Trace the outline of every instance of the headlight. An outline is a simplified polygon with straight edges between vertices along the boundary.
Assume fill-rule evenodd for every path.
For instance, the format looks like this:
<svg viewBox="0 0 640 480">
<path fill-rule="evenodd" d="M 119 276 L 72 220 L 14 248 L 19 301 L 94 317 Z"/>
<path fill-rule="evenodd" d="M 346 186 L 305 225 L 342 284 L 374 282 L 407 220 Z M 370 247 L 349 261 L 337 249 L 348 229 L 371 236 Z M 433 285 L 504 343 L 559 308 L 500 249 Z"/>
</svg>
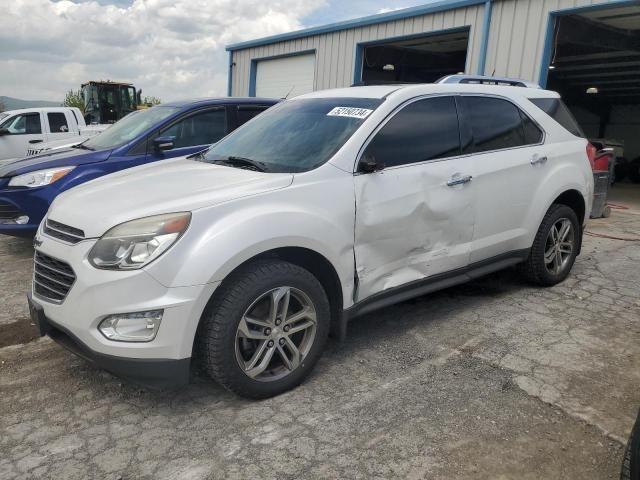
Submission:
<svg viewBox="0 0 640 480">
<path fill-rule="evenodd" d="M 126 222 L 111 229 L 99 239 L 89 254 L 89 261 L 95 268 L 118 270 L 130 270 L 142 268 L 166 252 L 182 235 L 188 227 L 191 219 L 191 212 L 181 212 L 154 216 Z"/>
<path fill-rule="evenodd" d="M 36 171 L 23 174 L 12 178 L 7 186 L 14 187 L 27 187 L 31 188 L 49 185 L 57 181 L 72 171 L 76 167 L 72 166 L 62 167 Z"/>
</svg>

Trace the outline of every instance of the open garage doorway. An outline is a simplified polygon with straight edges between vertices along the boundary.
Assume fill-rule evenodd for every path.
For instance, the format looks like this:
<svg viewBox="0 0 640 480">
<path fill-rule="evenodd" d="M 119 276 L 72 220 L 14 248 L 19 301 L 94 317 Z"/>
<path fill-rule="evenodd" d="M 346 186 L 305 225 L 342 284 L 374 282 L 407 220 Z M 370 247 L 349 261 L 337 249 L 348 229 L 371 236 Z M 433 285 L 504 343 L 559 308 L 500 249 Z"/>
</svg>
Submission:
<svg viewBox="0 0 640 480">
<path fill-rule="evenodd" d="M 358 45 L 358 54 L 357 67 L 361 67 L 361 81 L 366 84 L 385 83 L 431 83 L 443 76 L 458 73 L 465 71 L 469 38 L 469 28 L 443 33 L 434 33 L 397 39 L 372 42 Z"/>
<path fill-rule="evenodd" d="M 581 10 L 574 14 L 556 16 L 554 28 L 554 36 L 548 74 L 547 88 L 560 92 L 590 140 L 615 148 L 616 156 L 616 174 L 618 182 L 624 180 L 640 184 L 640 4 L 633 5 L 623 4 L 623 6 Z"/>
</svg>

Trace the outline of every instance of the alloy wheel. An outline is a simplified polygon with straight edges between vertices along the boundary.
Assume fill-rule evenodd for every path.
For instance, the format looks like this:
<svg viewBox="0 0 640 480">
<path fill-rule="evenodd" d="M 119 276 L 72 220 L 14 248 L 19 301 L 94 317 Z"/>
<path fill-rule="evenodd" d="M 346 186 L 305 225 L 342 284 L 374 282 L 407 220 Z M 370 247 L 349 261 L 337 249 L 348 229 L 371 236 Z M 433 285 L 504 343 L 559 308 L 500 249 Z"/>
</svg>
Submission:
<svg viewBox="0 0 640 480">
<path fill-rule="evenodd" d="M 544 260 L 547 270 L 554 275 L 560 274 L 569 262 L 573 254 L 575 246 L 575 234 L 573 226 L 570 220 L 566 218 L 561 218 L 554 223 L 549 231 L 547 238 L 545 247 Z"/>
<path fill-rule="evenodd" d="M 245 312 L 239 322 L 236 333 L 235 352 L 238 364 L 244 373 L 254 380 L 267 382 L 281 379 L 292 373 L 301 365 L 311 349 L 315 338 L 317 327 L 316 310 L 309 296 L 300 290 L 292 287 L 282 286 L 265 293 L 258 297 Z"/>
</svg>

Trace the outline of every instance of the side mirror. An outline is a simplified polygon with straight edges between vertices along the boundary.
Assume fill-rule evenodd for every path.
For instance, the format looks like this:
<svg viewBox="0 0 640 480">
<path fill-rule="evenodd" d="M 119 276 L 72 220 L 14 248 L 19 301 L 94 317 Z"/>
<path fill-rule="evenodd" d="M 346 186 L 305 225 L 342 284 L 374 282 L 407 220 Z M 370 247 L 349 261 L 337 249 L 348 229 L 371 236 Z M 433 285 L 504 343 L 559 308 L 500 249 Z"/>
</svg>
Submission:
<svg viewBox="0 0 640 480">
<path fill-rule="evenodd" d="M 176 137 L 174 136 L 161 136 L 154 139 L 153 142 L 155 148 L 160 151 L 164 151 L 173 149 L 175 145 L 175 141 Z"/>
<path fill-rule="evenodd" d="M 379 162 L 373 157 L 365 154 L 361 159 L 358 166 L 358 172 L 365 173 L 373 173 L 377 171 L 383 170 L 385 166 Z"/>
<path fill-rule="evenodd" d="M 1 128 L 0 131 L 0 136 L 7 135 L 11 134 L 9 130 L 5 128 Z"/>
</svg>

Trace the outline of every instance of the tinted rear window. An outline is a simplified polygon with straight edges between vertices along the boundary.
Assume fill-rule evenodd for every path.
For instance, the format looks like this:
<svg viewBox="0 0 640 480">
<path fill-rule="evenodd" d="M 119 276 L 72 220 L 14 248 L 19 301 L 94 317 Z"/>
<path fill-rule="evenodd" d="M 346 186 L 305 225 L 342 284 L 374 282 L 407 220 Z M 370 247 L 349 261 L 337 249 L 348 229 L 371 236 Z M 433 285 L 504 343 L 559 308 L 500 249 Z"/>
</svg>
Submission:
<svg viewBox="0 0 640 480">
<path fill-rule="evenodd" d="M 463 96 L 462 101 L 464 105 L 466 119 L 473 134 L 473 143 L 465 148 L 465 153 L 477 153 L 518 147 L 536 144 L 542 141 L 543 134 L 537 126 L 522 112 L 512 103 L 502 99 L 490 97 Z"/>
<path fill-rule="evenodd" d="M 533 98 L 535 99 L 528 99 L 535 105 L 549 115 L 567 130 L 574 135 L 584 138 L 585 135 L 581 128 L 565 104 L 558 98 Z"/>
<path fill-rule="evenodd" d="M 237 107 L 238 122 L 238 126 L 242 125 L 269 108 L 269 106 L 241 105 Z"/>
</svg>

